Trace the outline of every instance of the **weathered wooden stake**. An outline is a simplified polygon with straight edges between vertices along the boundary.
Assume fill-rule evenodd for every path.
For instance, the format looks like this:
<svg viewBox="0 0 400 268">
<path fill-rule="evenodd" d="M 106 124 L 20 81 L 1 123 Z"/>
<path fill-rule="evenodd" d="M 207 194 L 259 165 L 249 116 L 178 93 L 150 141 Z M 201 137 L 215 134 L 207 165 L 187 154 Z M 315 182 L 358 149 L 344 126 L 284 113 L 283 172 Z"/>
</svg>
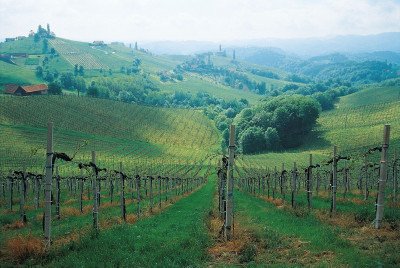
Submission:
<svg viewBox="0 0 400 268">
<path fill-rule="evenodd" d="M 84 186 L 83 181 L 84 181 L 83 176 L 83 171 L 84 170 L 80 169 L 80 187 L 79 204 L 79 209 L 82 214 L 83 210 L 83 206 L 82 204 L 83 196 L 83 190 Z"/>
<path fill-rule="evenodd" d="M 46 246 L 50 247 L 51 241 L 51 202 L 52 202 L 51 198 L 53 169 L 52 161 L 53 155 L 53 122 L 49 122 L 47 129 L 47 142 L 46 165 L 46 169 L 45 192 L 45 203 L 44 226 L 44 235 L 46 242 Z"/>
<path fill-rule="evenodd" d="M 337 162 L 338 162 L 336 158 L 337 151 L 337 147 L 335 146 L 334 145 L 333 154 L 333 160 L 332 164 L 333 168 L 332 173 L 333 174 L 332 181 L 332 186 L 331 184 L 332 192 L 331 206 L 330 215 L 331 217 L 335 216 L 336 212 L 336 201 L 337 183 Z"/>
<path fill-rule="evenodd" d="M 21 221 L 24 223 L 28 222 L 27 221 L 24 206 L 26 194 L 27 189 L 26 188 L 26 161 L 23 161 L 23 167 L 21 183 L 22 188 L 20 202 L 20 211 Z"/>
<path fill-rule="evenodd" d="M 343 177 L 344 189 L 343 198 L 346 199 L 347 189 L 348 191 L 348 185 L 347 170 L 347 161 L 344 162 Z"/>
<path fill-rule="evenodd" d="M 9 211 L 12 212 L 13 206 L 13 194 L 14 184 L 14 180 L 12 172 L 12 170 L 9 170 L 8 179 L 9 177 L 9 189 L 10 193 L 9 204 Z"/>
<path fill-rule="evenodd" d="M 93 167 L 93 171 L 94 175 L 93 180 L 93 220 L 93 227 L 97 230 L 99 230 L 98 211 L 98 199 L 97 201 L 98 196 L 97 191 L 98 193 L 97 186 L 97 174 L 96 169 L 97 168 Z M 92 163 L 95 164 L 96 162 L 96 158 L 95 151 L 92 151 Z"/>
<path fill-rule="evenodd" d="M 56 215 L 57 219 L 60 219 L 60 180 L 58 166 L 56 166 Z"/>
<path fill-rule="evenodd" d="M 120 169 L 121 187 L 121 218 L 124 222 L 126 219 L 126 213 L 125 198 L 124 194 L 125 188 L 125 179 L 123 174 L 123 164 L 124 163 L 120 162 Z"/>
<path fill-rule="evenodd" d="M 368 172 L 367 174 L 368 169 L 367 156 L 364 157 L 365 167 L 364 165 L 365 169 L 364 171 L 365 173 L 365 198 L 363 199 L 368 200 L 369 193 L 368 184 Z"/>
<path fill-rule="evenodd" d="M 397 160 L 397 153 L 396 149 L 394 149 L 394 153 L 393 170 L 393 208 L 394 210 L 392 211 L 395 211 L 397 202 L 398 188 L 398 181 Z"/>
<path fill-rule="evenodd" d="M 294 162 L 293 176 L 292 191 L 292 208 L 295 208 L 296 206 L 296 200 L 295 196 L 296 190 L 296 183 L 297 173 L 296 162 Z"/>
<path fill-rule="evenodd" d="M 390 125 L 384 125 L 382 149 L 380 167 L 380 177 L 378 187 L 377 205 L 376 211 L 375 228 L 377 229 L 381 228 L 382 222 L 384 205 L 385 191 L 385 187 L 387 176 L 387 167 L 388 153 L 390 134 Z"/>
<path fill-rule="evenodd" d="M 140 189 L 141 183 L 139 174 L 138 170 L 138 166 L 136 166 L 136 179 L 137 195 L 137 215 L 139 221 L 140 219 Z"/>
<path fill-rule="evenodd" d="M 233 226 L 234 212 L 233 192 L 233 188 L 234 182 L 233 183 L 234 160 L 235 138 L 235 125 L 231 125 L 230 128 L 229 151 L 228 167 L 227 178 L 227 198 L 226 209 L 225 232 L 225 238 L 227 241 L 231 240 L 231 231 Z"/>
<path fill-rule="evenodd" d="M 312 183 L 312 154 L 310 154 L 309 157 L 309 166 L 307 174 L 307 192 L 308 208 L 311 209 L 312 207 L 312 188 L 313 190 Z"/>
</svg>

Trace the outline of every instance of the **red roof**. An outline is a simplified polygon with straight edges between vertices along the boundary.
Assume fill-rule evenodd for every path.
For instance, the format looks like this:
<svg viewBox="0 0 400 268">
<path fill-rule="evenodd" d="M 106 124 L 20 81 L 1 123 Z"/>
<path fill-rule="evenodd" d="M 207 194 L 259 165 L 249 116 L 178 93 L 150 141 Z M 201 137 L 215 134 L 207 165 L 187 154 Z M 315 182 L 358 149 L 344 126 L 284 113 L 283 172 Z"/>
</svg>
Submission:
<svg viewBox="0 0 400 268">
<path fill-rule="evenodd" d="M 48 88 L 46 84 L 41 84 L 37 85 L 34 85 L 21 87 L 25 90 L 24 91 L 28 93 L 33 92 L 39 91 L 48 90 Z"/>
<path fill-rule="evenodd" d="M 9 94 L 13 94 L 17 91 L 16 90 L 21 86 L 13 84 L 10 84 L 6 86 L 4 90 L 4 93 Z"/>
<path fill-rule="evenodd" d="M 27 93 L 29 93 L 41 91 L 48 90 L 48 88 L 46 84 L 44 84 L 34 85 L 21 87 L 20 85 L 10 84 L 8 85 L 7 85 L 4 91 L 5 94 L 15 94 L 18 89 L 20 88 Z"/>
</svg>

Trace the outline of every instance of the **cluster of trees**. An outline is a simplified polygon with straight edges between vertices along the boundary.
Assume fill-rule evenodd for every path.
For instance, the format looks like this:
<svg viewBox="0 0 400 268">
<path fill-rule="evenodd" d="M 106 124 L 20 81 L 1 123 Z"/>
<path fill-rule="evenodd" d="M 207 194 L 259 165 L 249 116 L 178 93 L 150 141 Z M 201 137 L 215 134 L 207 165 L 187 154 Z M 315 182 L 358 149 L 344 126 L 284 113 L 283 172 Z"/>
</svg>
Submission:
<svg viewBox="0 0 400 268">
<path fill-rule="evenodd" d="M 334 79 L 329 79 L 323 82 L 314 82 L 302 85 L 293 83 L 287 84 L 281 87 L 270 92 L 271 96 L 300 94 L 301 95 L 310 96 L 317 100 L 320 104 L 323 110 L 328 110 L 334 108 L 334 104 L 338 97 L 347 95 L 355 92 L 358 90 L 355 86 L 354 88 L 351 83 L 347 81 L 343 81 L 338 78 Z"/>
<path fill-rule="evenodd" d="M 178 73 L 181 71 L 185 71 L 197 73 L 202 75 L 207 76 L 216 81 L 224 85 L 241 90 L 245 89 L 257 94 L 264 95 L 266 92 L 266 86 L 265 82 L 259 83 L 250 80 L 246 74 L 242 72 L 235 71 L 220 67 L 214 67 L 209 58 L 207 63 L 205 62 L 204 55 L 198 55 L 197 57 L 180 65 L 178 65 L 176 69 Z"/>
<path fill-rule="evenodd" d="M 251 73 L 255 74 L 256 75 L 272 79 L 276 79 L 279 80 L 280 78 L 280 76 L 270 71 L 266 71 L 257 69 L 251 69 Z"/>
<path fill-rule="evenodd" d="M 298 95 L 280 96 L 268 101 L 253 107 L 244 109 L 232 119 L 226 115 L 220 114 L 215 119 L 216 126 L 223 132 L 223 145 L 227 146 L 229 138 L 229 133 L 228 126 L 232 123 L 236 125 L 236 139 L 238 143 L 240 151 L 245 154 L 266 151 L 275 151 L 284 148 L 293 148 L 300 145 L 304 136 L 310 132 L 316 121 L 319 115 L 321 108 L 318 102 L 314 98 Z"/>
<path fill-rule="evenodd" d="M 47 24 L 47 29 L 43 28 L 40 24 L 38 27 L 38 29 L 36 33 L 34 33 L 34 40 L 35 42 L 39 42 L 41 38 L 55 38 L 55 33 L 50 31 L 50 26 L 51 25 Z"/>
</svg>

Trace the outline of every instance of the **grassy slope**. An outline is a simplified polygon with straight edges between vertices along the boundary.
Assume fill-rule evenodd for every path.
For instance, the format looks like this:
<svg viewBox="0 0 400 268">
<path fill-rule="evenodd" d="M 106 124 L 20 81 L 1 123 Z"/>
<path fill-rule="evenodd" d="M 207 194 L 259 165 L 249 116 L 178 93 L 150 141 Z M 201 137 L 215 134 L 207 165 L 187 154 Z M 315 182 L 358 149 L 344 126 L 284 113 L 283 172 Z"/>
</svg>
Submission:
<svg viewBox="0 0 400 268">
<path fill-rule="evenodd" d="M 42 54 L 43 50 L 43 42 L 42 38 L 39 42 L 34 42 L 34 38 L 33 37 L 29 37 L 22 40 L 17 40 L 17 41 L 1 43 L 0 46 L 0 53 L 18 53 L 37 54 Z M 49 43 L 49 51 L 51 47 Z"/>
<path fill-rule="evenodd" d="M 98 151 L 101 159 L 109 164 L 119 157 L 125 161 L 135 161 L 136 164 L 147 159 L 170 161 L 174 162 L 181 161 L 190 162 L 198 160 L 217 148 L 219 144 L 220 135 L 212 122 L 199 111 L 148 107 L 129 104 L 108 100 L 84 98 L 79 98 L 75 96 L 39 96 L 26 98 L 7 96 L 2 96 L 0 100 L 0 125 L 1 131 L 0 138 L 3 145 L 0 150 L 3 164 L 3 170 L 7 166 L 19 166 L 23 158 L 28 156 L 32 147 L 44 148 L 47 122 L 53 121 L 55 125 L 55 150 L 62 151 L 72 154 L 77 146 L 86 140 L 90 142 L 78 156 L 88 158 L 90 149 Z M 28 165 L 35 166 L 39 165 L 41 160 L 40 154 L 27 159 Z"/>
<path fill-rule="evenodd" d="M 19 67 L 19 66 L 0 61 L 0 90 L 4 89 L 5 85 L 10 84 L 23 84 L 21 85 L 34 84 L 43 83 L 43 80 L 37 78 L 34 72 L 34 71 Z"/>
<path fill-rule="evenodd" d="M 336 105 L 337 108 L 350 108 L 365 105 L 384 103 L 388 102 L 392 102 L 400 99 L 399 91 L 399 87 L 370 87 L 372 88 L 367 88 L 360 91 L 347 96 L 341 97 L 339 102 Z"/>
</svg>

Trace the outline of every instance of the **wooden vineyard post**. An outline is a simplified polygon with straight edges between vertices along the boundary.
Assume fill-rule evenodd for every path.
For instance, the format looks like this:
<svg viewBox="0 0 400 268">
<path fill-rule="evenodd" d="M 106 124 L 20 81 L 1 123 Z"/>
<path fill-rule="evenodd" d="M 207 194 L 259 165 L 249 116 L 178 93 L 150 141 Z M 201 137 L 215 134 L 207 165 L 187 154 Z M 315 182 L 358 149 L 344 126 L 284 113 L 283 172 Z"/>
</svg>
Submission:
<svg viewBox="0 0 400 268">
<path fill-rule="evenodd" d="M 123 164 L 124 163 L 120 162 L 120 169 L 121 187 L 121 218 L 124 222 L 126 219 L 126 214 L 125 197 L 124 193 L 125 189 L 125 177 L 123 173 Z"/>
<path fill-rule="evenodd" d="M 159 196 L 159 207 L 161 210 L 161 192 L 162 186 L 161 184 L 162 178 L 160 174 L 158 175 L 159 185 L 158 189 L 159 193 L 158 192 Z"/>
<path fill-rule="evenodd" d="M 21 190 L 20 205 L 20 211 L 21 221 L 26 224 L 27 220 L 24 207 L 24 206 L 27 188 L 26 190 L 26 161 L 23 161 L 23 168 L 21 178 L 22 176 L 21 182 L 22 192 Z"/>
<path fill-rule="evenodd" d="M 368 172 L 367 174 L 368 169 L 367 156 L 365 156 L 364 159 L 365 164 L 364 166 L 365 170 L 364 168 L 365 182 L 365 196 L 364 200 L 367 200 L 369 195 L 368 182 Z"/>
<path fill-rule="evenodd" d="M 228 167 L 227 178 L 227 195 L 226 209 L 225 232 L 225 238 L 227 241 L 231 240 L 231 232 L 233 225 L 233 220 L 234 214 L 233 216 L 234 211 L 233 194 L 233 184 L 234 186 L 233 180 L 234 160 L 235 138 L 235 126 L 231 124 L 230 128 L 229 151 Z"/>
<path fill-rule="evenodd" d="M 152 188 L 153 178 L 152 178 L 150 169 L 149 168 L 149 173 L 148 178 L 150 181 L 150 186 L 149 184 L 150 190 L 149 188 L 150 202 L 150 211 L 153 212 L 153 193 Z M 146 194 L 147 192 L 147 187 L 146 189 Z M 147 194 L 146 195 L 147 197 Z"/>
<path fill-rule="evenodd" d="M 397 170 L 397 153 L 396 149 L 394 149 L 394 153 L 393 170 L 393 213 L 394 211 L 393 216 L 395 213 L 397 201 L 398 188 L 398 184 L 397 177 L 398 177 Z"/>
<path fill-rule="evenodd" d="M 137 165 L 136 168 L 136 179 L 137 195 L 137 215 L 139 221 L 140 219 L 140 189 L 141 183 L 139 174 Z"/>
<path fill-rule="evenodd" d="M 169 176 L 167 176 L 164 178 L 165 184 L 165 202 L 167 205 L 168 199 L 168 190 Z"/>
<path fill-rule="evenodd" d="M 80 169 L 80 187 L 79 204 L 79 209 L 82 214 L 83 210 L 82 201 L 83 197 L 83 190 L 84 186 L 83 181 L 84 180 L 83 177 L 83 171 L 84 170 Z"/>
<path fill-rule="evenodd" d="M 99 230 L 98 211 L 98 202 L 97 197 L 98 199 L 97 190 L 97 175 L 96 168 L 94 165 L 93 167 L 94 176 L 93 181 L 93 227 L 97 230 Z M 92 151 L 92 163 L 95 165 L 96 158 L 95 153 L 95 151 Z"/>
<path fill-rule="evenodd" d="M 273 200 L 275 200 L 276 193 L 277 183 L 277 177 L 276 179 L 277 174 L 276 165 L 274 168 L 274 180 L 273 195 Z"/>
<path fill-rule="evenodd" d="M 334 145 L 333 154 L 333 163 L 332 161 L 333 168 L 332 172 L 333 172 L 332 184 L 331 189 L 332 187 L 332 193 L 331 206 L 330 215 L 331 217 L 335 216 L 336 212 L 336 204 L 337 180 L 337 162 L 338 162 L 336 158 L 337 151 L 337 147 L 335 146 Z"/>
<path fill-rule="evenodd" d="M 347 161 L 344 162 L 343 177 L 344 189 L 343 198 L 346 199 L 346 196 L 348 188 L 348 183 L 347 179 L 348 181 L 347 174 Z"/>
<path fill-rule="evenodd" d="M 56 215 L 57 219 L 60 219 L 60 180 L 58 166 L 56 166 Z"/>
<path fill-rule="evenodd" d="M 292 208 L 295 208 L 296 206 L 296 200 L 295 196 L 296 190 L 296 183 L 297 173 L 296 162 L 294 162 L 293 176 L 292 191 Z"/>
<path fill-rule="evenodd" d="M 51 201 L 52 203 L 51 197 L 53 169 L 52 159 L 53 157 L 53 123 L 49 121 L 47 128 L 47 144 L 46 163 L 46 167 L 45 190 L 45 203 L 44 226 L 44 235 L 46 243 L 46 246 L 50 246 L 51 240 Z"/>
<path fill-rule="evenodd" d="M 381 228 L 382 221 L 383 215 L 384 204 L 385 192 L 385 188 L 387 176 L 387 169 L 388 151 L 390 135 L 390 125 L 385 125 L 384 127 L 382 148 L 380 166 L 380 175 L 378 187 L 378 194 L 377 198 L 376 211 L 375 228 L 377 229 Z"/>
<path fill-rule="evenodd" d="M 281 196 L 282 204 L 284 204 L 285 200 L 285 176 L 284 163 L 282 163 L 281 181 Z"/>
<path fill-rule="evenodd" d="M 309 166 L 307 170 L 307 192 L 308 208 L 311 209 L 312 207 L 312 154 L 310 154 L 309 159 Z"/>
<path fill-rule="evenodd" d="M 13 192 L 14 184 L 14 180 L 12 172 L 12 170 L 9 170 L 8 178 L 9 180 L 9 189 L 10 193 L 9 204 L 9 211 L 12 212 L 13 206 Z"/>
</svg>

